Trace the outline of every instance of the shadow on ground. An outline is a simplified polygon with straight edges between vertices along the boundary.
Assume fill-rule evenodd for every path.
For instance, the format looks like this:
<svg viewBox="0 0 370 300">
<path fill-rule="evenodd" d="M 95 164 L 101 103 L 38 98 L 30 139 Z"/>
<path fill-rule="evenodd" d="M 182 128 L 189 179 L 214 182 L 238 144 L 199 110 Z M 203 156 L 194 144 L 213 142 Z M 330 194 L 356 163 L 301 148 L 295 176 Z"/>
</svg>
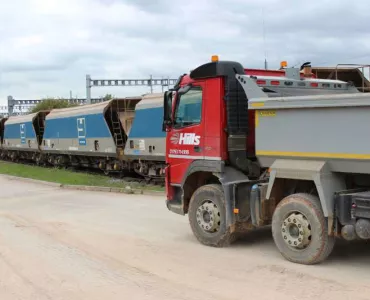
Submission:
<svg viewBox="0 0 370 300">
<path fill-rule="evenodd" d="M 349 242 L 342 240 L 337 240 L 335 247 L 332 253 L 328 259 L 328 261 L 343 261 L 345 260 L 349 261 L 351 260 L 355 261 L 360 260 L 363 262 L 370 263 L 370 245 L 369 241 L 357 241 Z"/>
<path fill-rule="evenodd" d="M 334 263 L 347 261 L 350 263 L 360 262 L 370 265 L 370 241 L 364 241 L 362 240 L 349 242 L 342 239 L 337 239 L 333 252 L 327 260 L 327 263 L 336 262 Z M 269 251 L 268 245 L 273 246 L 274 250 L 277 250 L 274 243 L 270 226 L 265 228 L 259 229 L 243 235 L 230 247 L 240 249 L 246 247 L 265 247 L 267 248 L 262 250 Z"/>
</svg>

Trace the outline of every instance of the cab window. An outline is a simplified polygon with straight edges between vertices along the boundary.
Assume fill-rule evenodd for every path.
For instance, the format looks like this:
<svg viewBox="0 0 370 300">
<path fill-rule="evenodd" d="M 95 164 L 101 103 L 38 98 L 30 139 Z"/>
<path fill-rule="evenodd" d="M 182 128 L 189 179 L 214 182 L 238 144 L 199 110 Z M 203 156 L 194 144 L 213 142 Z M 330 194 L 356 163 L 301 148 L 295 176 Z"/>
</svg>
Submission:
<svg viewBox="0 0 370 300">
<path fill-rule="evenodd" d="M 176 107 L 175 114 L 174 122 L 174 126 L 178 128 L 180 127 L 184 127 L 198 124 L 201 122 L 202 106 L 202 89 L 199 87 L 192 87 L 189 91 L 181 95 Z"/>
</svg>

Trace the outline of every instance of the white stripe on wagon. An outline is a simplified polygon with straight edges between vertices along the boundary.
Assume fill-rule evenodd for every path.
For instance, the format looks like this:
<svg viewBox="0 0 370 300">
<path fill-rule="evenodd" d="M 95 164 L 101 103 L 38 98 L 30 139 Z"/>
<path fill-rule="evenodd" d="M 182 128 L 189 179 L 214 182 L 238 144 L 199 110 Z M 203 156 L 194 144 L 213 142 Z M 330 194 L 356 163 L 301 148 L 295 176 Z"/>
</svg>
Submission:
<svg viewBox="0 0 370 300">
<path fill-rule="evenodd" d="M 204 156 L 197 156 L 183 155 L 179 155 L 169 154 L 170 159 L 171 158 L 175 158 L 192 159 L 198 159 L 211 160 L 215 160 L 220 161 L 221 159 L 221 157 Z"/>
</svg>

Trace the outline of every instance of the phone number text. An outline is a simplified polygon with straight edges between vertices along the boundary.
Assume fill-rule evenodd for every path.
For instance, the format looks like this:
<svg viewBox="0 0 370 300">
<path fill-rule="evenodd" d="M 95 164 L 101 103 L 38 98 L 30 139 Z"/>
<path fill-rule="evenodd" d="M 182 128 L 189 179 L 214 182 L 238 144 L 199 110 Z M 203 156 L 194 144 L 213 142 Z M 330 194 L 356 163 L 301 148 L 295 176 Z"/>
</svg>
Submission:
<svg viewBox="0 0 370 300">
<path fill-rule="evenodd" d="M 170 154 L 184 155 L 188 155 L 189 154 L 189 150 L 174 149 L 170 149 Z"/>
</svg>

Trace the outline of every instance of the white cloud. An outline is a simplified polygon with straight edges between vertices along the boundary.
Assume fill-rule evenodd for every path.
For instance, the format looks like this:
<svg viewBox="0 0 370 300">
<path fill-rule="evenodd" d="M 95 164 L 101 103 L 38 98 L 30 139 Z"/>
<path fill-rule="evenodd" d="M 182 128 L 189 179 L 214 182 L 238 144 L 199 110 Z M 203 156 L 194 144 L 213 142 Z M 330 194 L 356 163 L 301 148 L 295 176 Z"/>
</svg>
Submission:
<svg viewBox="0 0 370 300">
<path fill-rule="evenodd" d="M 273 0 L 248 1 L 244 0 L 156 0 L 15 0 L 0 2 L 0 103 L 5 103 L 7 94 L 19 99 L 29 99 L 47 96 L 69 96 L 69 91 L 80 97 L 85 97 L 85 74 L 91 74 L 93 78 L 146 78 L 151 74 L 157 77 L 177 76 L 209 60 L 212 54 L 219 54 L 221 59 L 236 60 L 248 67 L 262 67 L 266 48 L 270 68 L 277 68 L 280 60 L 287 60 L 291 65 L 311 60 L 314 65 L 356 62 L 366 63 L 370 58 L 369 34 L 366 26 L 369 15 L 370 2 L 362 0 L 349 2 L 344 1 L 315 0 L 311 1 Z M 119 96 L 132 95 L 148 92 L 148 88 L 106 88 L 93 90 L 93 97 L 111 93 Z M 265 44 L 263 37 L 263 15 L 265 20 L 266 38 Z"/>
</svg>

